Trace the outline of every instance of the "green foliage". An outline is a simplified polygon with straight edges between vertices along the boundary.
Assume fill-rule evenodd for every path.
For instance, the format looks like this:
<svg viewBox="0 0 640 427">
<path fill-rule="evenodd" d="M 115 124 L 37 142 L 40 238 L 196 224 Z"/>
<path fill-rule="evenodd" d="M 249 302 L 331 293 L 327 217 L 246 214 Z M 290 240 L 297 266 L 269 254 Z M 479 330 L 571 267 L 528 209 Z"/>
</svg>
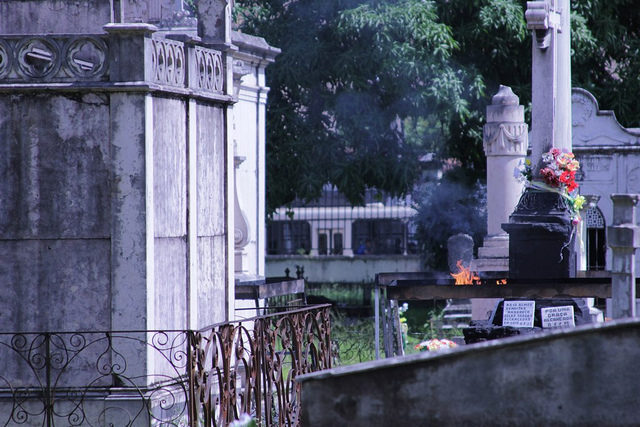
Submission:
<svg viewBox="0 0 640 427">
<path fill-rule="evenodd" d="M 374 320 L 370 318 L 350 318 L 345 316 L 338 311 L 332 311 L 331 332 L 335 355 L 335 366 L 344 366 L 367 361 L 375 360 L 375 339 Z M 379 345 L 382 350 L 384 346 L 381 339 Z"/>
<path fill-rule="evenodd" d="M 475 179 L 485 176 L 485 160 L 482 148 L 482 131 L 486 106 L 500 84 L 511 86 L 530 115 L 531 37 L 524 20 L 527 0 L 238 0 L 235 12 L 241 31 L 262 36 L 270 43 L 282 49 L 282 53 L 267 70 L 270 88 L 267 124 L 267 196 L 268 212 L 297 198 L 311 200 L 320 195 L 323 184 L 331 182 L 354 203 L 362 202 L 365 189 L 373 187 L 396 195 L 409 191 L 418 178 L 417 156 L 433 150 L 441 159 L 457 158 Z M 632 0 L 572 0 L 572 63 L 573 85 L 593 92 L 603 108 L 612 109 L 624 126 L 639 126 L 640 106 L 630 94 L 640 93 L 640 3 Z"/>
<path fill-rule="evenodd" d="M 481 243 L 483 237 L 486 233 L 486 187 L 479 182 L 471 183 L 469 177 L 462 168 L 457 168 L 444 177 L 439 183 L 425 185 L 414 193 L 418 212 L 414 218 L 414 222 L 417 227 L 417 238 L 421 246 L 421 253 L 427 266 L 440 271 L 448 271 L 447 256 L 447 241 L 450 236 L 459 233 L 467 233 L 473 237 L 477 248 Z"/>
<path fill-rule="evenodd" d="M 350 0 L 311 0 L 277 1 L 244 0 L 238 2 L 243 31 L 264 36 L 269 43 L 282 49 L 277 61 L 267 69 L 270 94 L 267 122 L 267 200 L 269 212 L 298 198 L 310 200 L 319 196 L 324 183 L 331 182 L 355 204 L 362 203 L 365 188 L 373 188 L 396 195 L 408 191 L 419 176 L 418 156 L 428 144 L 441 146 L 441 134 L 438 141 L 418 140 L 408 143 L 404 131 L 404 120 L 411 117 L 437 117 L 438 122 L 465 121 L 470 114 L 470 100 L 481 97 L 483 83 L 451 59 L 458 46 L 450 27 L 439 21 L 435 2 L 416 0 L 380 1 Z"/>
</svg>

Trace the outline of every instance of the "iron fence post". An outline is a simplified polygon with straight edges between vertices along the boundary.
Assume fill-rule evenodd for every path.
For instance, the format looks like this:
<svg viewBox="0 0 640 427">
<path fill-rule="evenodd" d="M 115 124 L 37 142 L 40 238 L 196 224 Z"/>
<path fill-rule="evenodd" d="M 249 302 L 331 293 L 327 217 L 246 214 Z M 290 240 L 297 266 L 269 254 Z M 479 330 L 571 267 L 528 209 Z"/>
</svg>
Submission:
<svg viewBox="0 0 640 427">
<path fill-rule="evenodd" d="M 195 383 L 193 363 L 193 359 L 195 356 L 195 352 L 193 346 L 193 332 L 189 331 L 186 331 L 187 335 L 187 369 L 188 391 L 188 419 L 190 427 L 197 427 L 197 415 L 195 393 Z"/>
<path fill-rule="evenodd" d="M 375 285 L 375 344 L 375 356 L 376 360 L 380 360 L 380 347 L 379 343 L 380 331 L 380 287 L 377 282 Z"/>
<path fill-rule="evenodd" d="M 44 395 L 45 402 L 45 406 L 47 427 L 51 427 L 54 425 L 53 420 L 53 399 L 51 387 L 51 365 L 50 342 L 50 336 L 49 332 L 44 334 L 45 342 L 45 373 L 46 377 L 45 396 Z"/>
</svg>

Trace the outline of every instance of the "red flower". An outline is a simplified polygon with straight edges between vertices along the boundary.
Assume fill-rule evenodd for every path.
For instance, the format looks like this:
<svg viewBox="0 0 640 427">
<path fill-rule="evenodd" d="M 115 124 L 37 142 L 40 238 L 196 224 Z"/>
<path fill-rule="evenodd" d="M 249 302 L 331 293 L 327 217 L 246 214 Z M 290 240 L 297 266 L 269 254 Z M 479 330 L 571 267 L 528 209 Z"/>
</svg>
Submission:
<svg viewBox="0 0 640 427">
<path fill-rule="evenodd" d="M 569 184 L 574 181 L 575 181 L 575 172 L 571 171 L 563 171 L 559 178 L 560 182 L 567 184 Z"/>
<path fill-rule="evenodd" d="M 544 168 L 540 170 L 540 173 L 545 182 L 549 185 L 553 187 L 558 187 L 560 186 L 560 182 L 557 176 L 553 170 L 549 168 Z"/>
</svg>

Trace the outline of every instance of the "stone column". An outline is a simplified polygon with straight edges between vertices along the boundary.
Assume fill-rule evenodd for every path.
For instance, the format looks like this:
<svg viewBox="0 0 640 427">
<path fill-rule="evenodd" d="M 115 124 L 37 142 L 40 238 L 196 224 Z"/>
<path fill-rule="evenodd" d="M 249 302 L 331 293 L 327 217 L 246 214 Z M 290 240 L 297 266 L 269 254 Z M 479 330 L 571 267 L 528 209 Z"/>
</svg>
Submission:
<svg viewBox="0 0 640 427">
<path fill-rule="evenodd" d="M 535 177 L 539 176 L 541 155 L 553 147 L 571 150 L 571 89 L 569 0 L 528 1 L 526 13 L 527 28 L 533 31 L 532 54 L 532 127 L 531 131 L 533 172 Z"/>
<path fill-rule="evenodd" d="M 635 207 L 640 199 L 640 194 L 612 194 L 611 198 L 613 202 L 613 225 L 607 228 L 607 240 L 612 252 L 612 265 L 611 269 L 612 281 L 612 318 L 636 317 L 635 265 L 635 251 L 640 245 L 640 227 L 636 226 Z"/>
<path fill-rule="evenodd" d="M 528 126 L 524 121 L 524 107 L 519 104 L 519 99 L 509 87 L 501 85 L 486 111 L 487 121 L 483 130 L 484 149 L 487 160 L 487 233 L 482 246 L 478 250 L 478 259 L 474 260 L 473 271 L 495 272 L 504 271 L 505 277 L 509 269 L 509 236 L 500 226 L 508 221 L 509 216 L 516 206 L 523 191 L 523 183 L 515 178 L 514 171 L 526 156 L 528 145 Z M 472 315 L 472 320 L 486 320 L 488 315 L 495 307 L 499 299 L 483 298 L 471 300 Z"/>
<path fill-rule="evenodd" d="M 479 248 L 475 271 L 508 271 L 508 235 L 502 230 L 501 225 L 508 221 L 509 216 L 516 206 L 524 188 L 522 183 L 515 178 L 514 171 L 526 155 L 528 144 L 528 127 L 524 120 L 524 107 L 519 104 L 519 99 L 512 91 L 510 87 L 501 85 L 498 92 L 492 97 L 492 104 L 487 107 L 487 123 L 484 127 L 484 149 L 487 159 L 487 236 L 484 240 L 484 246 Z"/>
</svg>

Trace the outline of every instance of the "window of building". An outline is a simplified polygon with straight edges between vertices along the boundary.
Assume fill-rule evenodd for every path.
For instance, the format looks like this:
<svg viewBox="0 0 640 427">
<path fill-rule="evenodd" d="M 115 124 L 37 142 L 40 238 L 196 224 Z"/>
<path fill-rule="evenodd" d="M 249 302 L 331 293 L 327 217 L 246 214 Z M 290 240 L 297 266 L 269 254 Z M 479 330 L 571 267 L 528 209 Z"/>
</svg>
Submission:
<svg viewBox="0 0 640 427">
<path fill-rule="evenodd" d="M 586 209 L 585 215 L 586 237 L 586 246 L 587 270 L 605 270 L 606 258 L 606 249 L 605 222 L 601 211 L 596 207 Z"/>
<path fill-rule="evenodd" d="M 352 240 L 354 247 L 354 253 L 358 255 L 363 254 L 405 254 L 407 238 L 407 227 L 404 221 L 397 219 L 360 219 L 353 222 L 352 231 Z"/>
<path fill-rule="evenodd" d="M 272 221 L 267 224 L 267 253 L 272 255 L 281 254 L 308 254 L 311 247 L 311 237 L 310 226 L 307 221 Z"/>
<path fill-rule="evenodd" d="M 324 229 L 320 229 L 318 232 L 318 254 L 321 255 L 343 255 L 343 230 Z"/>
</svg>

